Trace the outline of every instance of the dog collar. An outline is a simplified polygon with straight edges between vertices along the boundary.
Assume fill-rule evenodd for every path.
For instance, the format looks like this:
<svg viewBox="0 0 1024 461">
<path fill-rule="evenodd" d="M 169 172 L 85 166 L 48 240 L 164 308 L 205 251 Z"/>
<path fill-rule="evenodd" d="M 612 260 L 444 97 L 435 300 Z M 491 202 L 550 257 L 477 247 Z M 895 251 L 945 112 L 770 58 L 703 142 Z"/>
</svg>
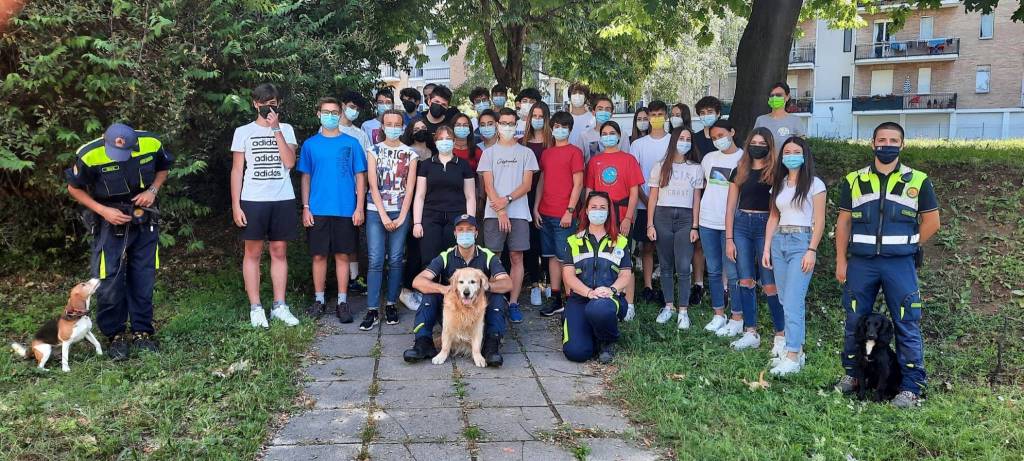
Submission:
<svg viewBox="0 0 1024 461">
<path fill-rule="evenodd" d="M 64 319 L 69 320 L 76 320 L 81 318 L 87 315 L 89 311 L 70 310 L 66 310 L 63 315 Z"/>
</svg>

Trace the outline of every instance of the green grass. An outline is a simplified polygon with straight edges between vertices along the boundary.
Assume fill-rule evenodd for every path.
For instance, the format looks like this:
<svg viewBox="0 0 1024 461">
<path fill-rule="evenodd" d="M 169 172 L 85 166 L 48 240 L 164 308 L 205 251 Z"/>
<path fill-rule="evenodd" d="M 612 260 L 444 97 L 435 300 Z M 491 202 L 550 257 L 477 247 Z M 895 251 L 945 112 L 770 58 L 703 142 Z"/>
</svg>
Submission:
<svg viewBox="0 0 1024 461">
<path fill-rule="evenodd" d="M 160 271 L 155 311 L 162 352 L 115 363 L 94 355 L 90 345 L 84 341 L 72 347 L 71 373 L 61 373 L 59 362 L 50 361 L 48 372 L 40 372 L 6 352 L 6 340 L 27 341 L 45 318 L 57 315 L 75 279 L 51 274 L 26 277 L 39 285 L 31 287 L 6 285 L 8 303 L 0 313 L 0 333 L 5 340 L 4 353 L 0 353 L 0 459 L 23 460 L 62 459 L 252 459 L 262 446 L 276 414 L 289 410 L 298 391 L 297 371 L 301 356 L 313 338 L 313 326 L 306 322 L 293 329 L 274 321 L 269 331 L 255 331 L 248 325 L 247 305 L 236 258 L 209 258 L 205 268 L 188 269 L 186 264 L 168 264 Z M 292 287 L 306 286 L 308 263 L 300 247 L 292 261 Z M 249 360 L 249 369 L 221 379 L 211 373 L 240 360 Z M 302 306 L 300 294 L 288 293 L 293 306 Z M 173 275 L 176 265 L 179 272 L 194 271 L 190 274 Z"/>
<path fill-rule="evenodd" d="M 642 430 L 678 459 L 797 459 L 846 460 L 939 459 L 1024 460 L 1024 313 L 1024 167 L 1024 142 L 1003 142 L 994 147 L 943 143 L 913 143 L 907 150 L 907 163 L 932 176 L 942 208 L 943 229 L 927 247 L 926 267 L 919 274 L 926 312 L 922 323 L 929 383 L 923 407 L 904 412 L 884 404 L 862 403 L 831 390 L 842 371 L 839 361 L 843 328 L 838 285 L 834 280 L 834 246 L 825 238 L 807 302 L 807 368 L 796 376 L 772 379 L 769 390 L 751 391 L 741 380 L 755 381 L 760 371 L 768 371 L 771 320 L 764 304 L 759 312 L 763 338 L 760 350 L 733 352 L 725 340 L 701 330 L 711 315 L 706 303 L 689 311 L 694 325 L 687 333 L 653 323 L 658 307 L 643 305 L 635 321 L 625 325 L 615 394 L 624 400 L 631 416 L 644 426 Z M 864 165 L 871 154 L 865 145 L 814 140 L 813 145 L 820 174 L 830 186 L 827 232 L 833 231 L 837 190 L 833 185 L 842 174 Z"/>
</svg>

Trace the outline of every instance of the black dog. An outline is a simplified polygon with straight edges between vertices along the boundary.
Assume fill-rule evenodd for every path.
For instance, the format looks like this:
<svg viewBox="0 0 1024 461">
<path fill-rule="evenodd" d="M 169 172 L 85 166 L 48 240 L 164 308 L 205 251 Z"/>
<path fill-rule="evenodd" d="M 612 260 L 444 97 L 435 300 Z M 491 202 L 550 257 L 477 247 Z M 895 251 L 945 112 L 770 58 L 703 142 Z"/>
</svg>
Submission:
<svg viewBox="0 0 1024 461">
<path fill-rule="evenodd" d="M 902 379 L 902 373 L 898 363 L 896 355 L 890 345 L 893 338 L 893 325 L 889 318 L 883 314 L 871 313 L 860 318 L 856 330 L 856 338 L 858 350 L 857 363 L 860 382 L 858 389 L 858 400 L 864 400 L 868 389 L 875 390 L 874 401 L 890 400 L 898 393 L 898 389 Z"/>
</svg>

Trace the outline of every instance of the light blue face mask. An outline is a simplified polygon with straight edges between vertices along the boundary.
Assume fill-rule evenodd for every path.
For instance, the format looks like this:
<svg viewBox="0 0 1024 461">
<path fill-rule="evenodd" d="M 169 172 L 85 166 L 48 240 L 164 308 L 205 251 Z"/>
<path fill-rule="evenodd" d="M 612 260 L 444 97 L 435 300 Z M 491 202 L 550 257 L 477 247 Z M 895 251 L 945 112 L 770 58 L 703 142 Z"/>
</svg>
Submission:
<svg viewBox="0 0 1024 461">
<path fill-rule="evenodd" d="M 507 101 L 507 97 L 503 96 L 495 96 L 493 97 L 492 97 L 494 105 L 496 108 L 500 108 L 504 107 Z"/>
<path fill-rule="evenodd" d="M 568 138 L 570 134 L 569 128 L 561 127 L 557 127 L 552 130 L 553 137 L 557 140 L 564 140 Z"/>
<path fill-rule="evenodd" d="M 608 111 L 596 111 L 595 118 L 598 124 L 603 124 L 611 119 L 612 113 Z"/>
<path fill-rule="evenodd" d="M 689 152 L 691 148 L 692 144 L 690 141 L 677 141 L 676 146 L 677 152 L 681 154 L 685 154 Z"/>
<path fill-rule="evenodd" d="M 328 114 L 320 114 L 320 120 L 321 124 L 325 129 L 332 130 L 338 128 L 340 121 L 340 115 Z"/>
<path fill-rule="evenodd" d="M 393 106 L 391 104 L 379 103 L 381 104 L 377 104 L 376 109 L 378 117 L 379 116 L 383 114 L 387 111 L 392 109 Z"/>
<path fill-rule="evenodd" d="M 607 220 L 608 216 L 608 210 L 592 209 L 587 211 L 587 213 L 589 220 L 592 224 L 601 225 L 605 224 Z"/>
<path fill-rule="evenodd" d="M 440 140 L 437 140 L 435 144 L 439 152 L 445 153 L 449 153 L 453 151 L 454 147 L 454 141 L 450 139 L 444 139 Z"/>
<path fill-rule="evenodd" d="M 461 232 L 456 234 L 456 240 L 458 245 L 463 248 L 469 248 L 475 244 L 476 237 L 473 232 Z"/>
<path fill-rule="evenodd" d="M 608 135 L 602 135 L 600 139 L 602 144 L 606 147 L 610 147 L 615 146 L 619 144 L 619 136 L 614 134 Z"/>
<path fill-rule="evenodd" d="M 489 139 L 493 138 L 496 133 L 496 127 L 492 125 L 493 126 L 485 126 L 481 125 L 479 128 L 480 133 L 484 138 Z"/>
<path fill-rule="evenodd" d="M 474 107 L 476 111 L 478 114 L 490 109 L 491 106 L 489 101 L 481 101 L 477 103 L 476 103 Z"/>
<path fill-rule="evenodd" d="M 732 141 L 730 137 L 726 136 L 713 141 L 714 146 L 721 151 L 728 149 L 732 145 Z"/>
<path fill-rule="evenodd" d="M 783 165 L 792 170 L 799 169 L 804 163 L 804 156 L 801 154 L 784 154 L 782 160 Z"/>
<path fill-rule="evenodd" d="M 467 138 L 470 134 L 471 128 L 466 126 L 456 126 L 454 129 L 455 136 L 461 139 Z"/>
<path fill-rule="evenodd" d="M 531 119 L 531 127 L 535 130 L 539 130 L 543 129 L 545 123 L 543 119 Z"/>
<path fill-rule="evenodd" d="M 702 123 L 706 126 L 710 126 L 714 124 L 718 119 L 718 114 L 706 114 L 700 116 Z"/>
<path fill-rule="evenodd" d="M 393 140 L 399 138 L 403 132 L 403 128 L 397 127 L 384 127 L 384 133 L 387 139 Z"/>
<path fill-rule="evenodd" d="M 359 114 L 359 112 L 356 108 L 346 107 L 344 111 L 345 115 L 346 118 L 350 121 L 354 121 L 358 118 Z"/>
</svg>

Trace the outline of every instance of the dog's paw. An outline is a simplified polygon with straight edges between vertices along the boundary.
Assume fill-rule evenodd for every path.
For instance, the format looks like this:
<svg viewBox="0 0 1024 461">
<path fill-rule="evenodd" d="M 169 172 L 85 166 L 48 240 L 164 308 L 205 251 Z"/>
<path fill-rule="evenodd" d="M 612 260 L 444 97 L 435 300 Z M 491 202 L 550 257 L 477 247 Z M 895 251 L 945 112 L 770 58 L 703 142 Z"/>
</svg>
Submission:
<svg viewBox="0 0 1024 461">
<path fill-rule="evenodd" d="M 62 371 L 65 372 L 69 372 L 71 371 L 69 367 L 62 367 Z"/>
<path fill-rule="evenodd" d="M 432 359 L 432 363 L 436 365 L 439 365 L 444 364 L 447 358 L 446 356 L 438 355 Z"/>
<path fill-rule="evenodd" d="M 481 356 L 477 356 L 473 358 L 473 360 L 476 366 L 482 368 L 486 368 L 487 366 L 486 360 Z"/>
</svg>

